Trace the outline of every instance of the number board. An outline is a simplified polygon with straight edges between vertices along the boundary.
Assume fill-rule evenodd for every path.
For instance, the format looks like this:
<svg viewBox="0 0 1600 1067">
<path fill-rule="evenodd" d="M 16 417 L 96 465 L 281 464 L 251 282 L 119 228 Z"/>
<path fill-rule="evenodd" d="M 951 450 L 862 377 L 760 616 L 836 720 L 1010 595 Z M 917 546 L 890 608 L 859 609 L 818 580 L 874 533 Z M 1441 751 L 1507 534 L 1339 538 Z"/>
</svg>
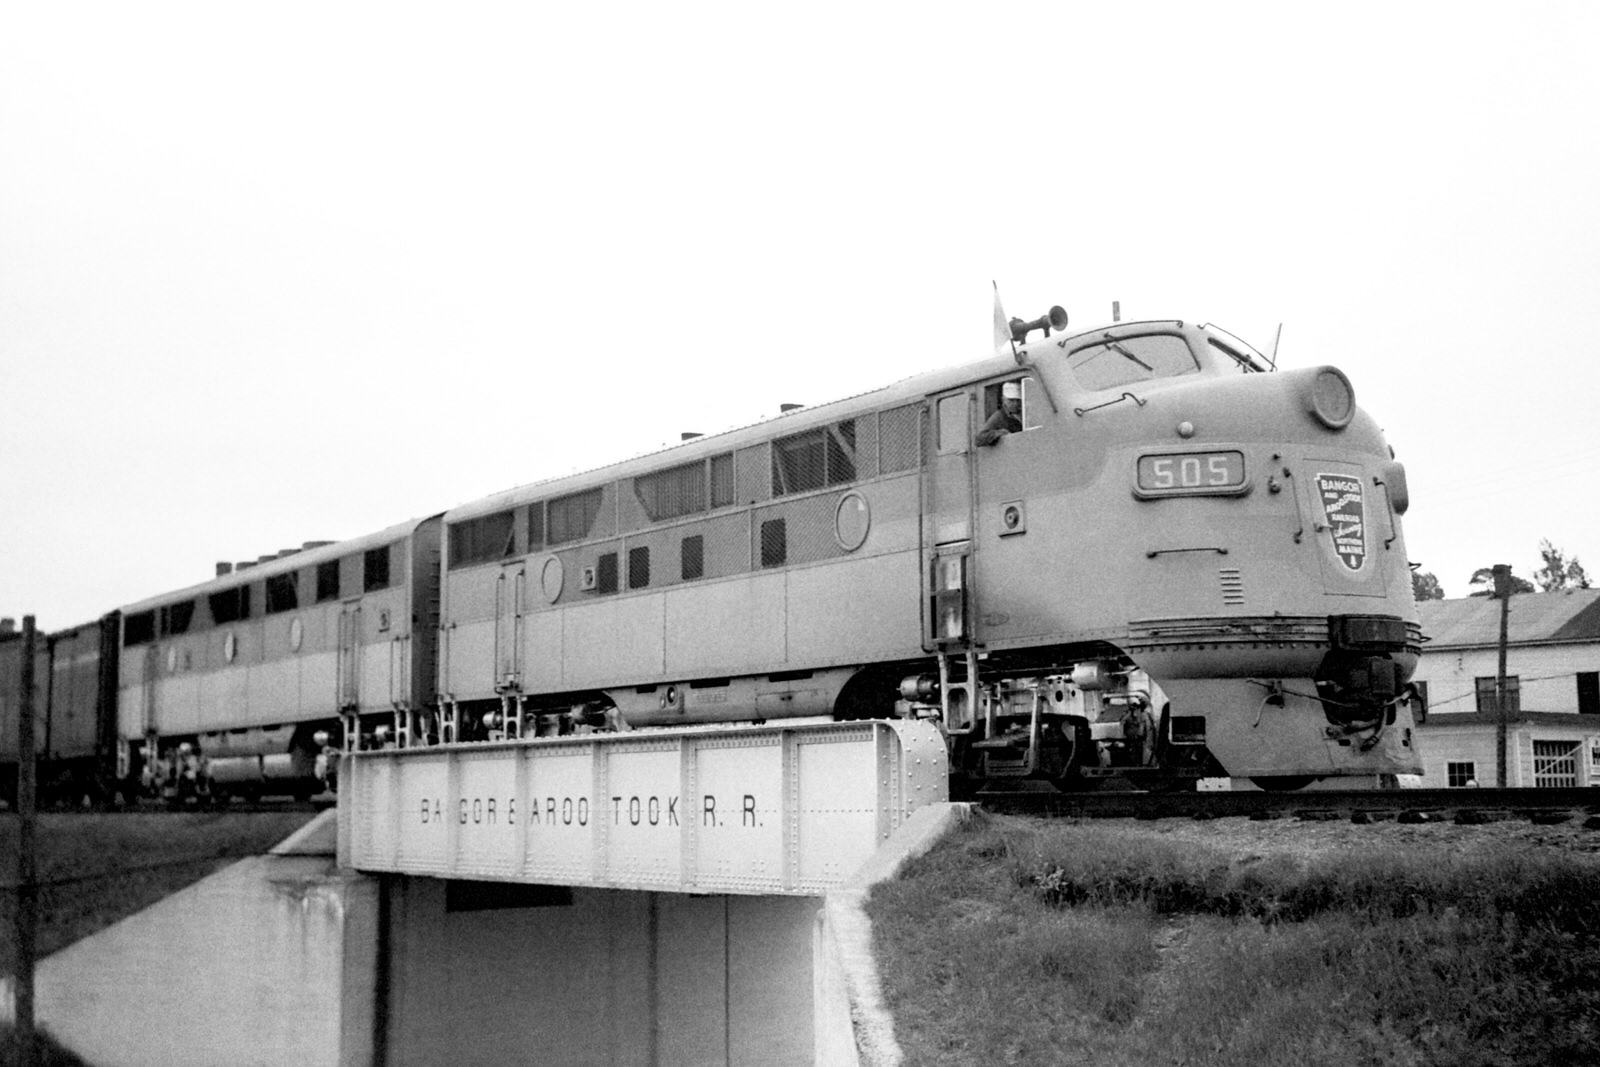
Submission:
<svg viewBox="0 0 1600 1067">
<path fill-rule="evenodd" d="M 1137 461 L 1136 495 L 1143 497 L 1182 495 L 1217 495 L 1240 494 L 1247 491 L 1244 457 L 1240 450 L 1215 451 L 1141 455 Z"/>
</svg>

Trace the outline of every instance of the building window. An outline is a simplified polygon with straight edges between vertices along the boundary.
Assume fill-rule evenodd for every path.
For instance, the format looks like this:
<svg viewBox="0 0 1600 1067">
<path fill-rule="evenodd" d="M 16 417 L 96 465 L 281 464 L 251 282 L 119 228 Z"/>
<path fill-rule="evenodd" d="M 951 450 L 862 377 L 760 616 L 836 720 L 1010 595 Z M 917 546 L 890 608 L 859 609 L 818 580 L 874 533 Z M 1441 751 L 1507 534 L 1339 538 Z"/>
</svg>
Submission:
<svg viewBox="0 0 1600 1067">
<path fill-rule="evenodd" d="M 1582 742 L 1570 741 L 1549 741 L 1533 740 L 1534 782 L 1536 788 L 1576 788 L 1578 784 L 1577 777 L 1577 761 Z"/>
<path fill-rule="evenodd" d="M 296 573 L 274 575 L 268 578 L 265 585 L 265 613 L 272 614 L 295 609 L 298 605 L 296 581 Z"/>
<path fill-rule="evenodd" d="M 596 573 L 596 592 L 602 594 L 618 592 L 618 554 L 614 552 L 601 554 L 597 560 Z"/>
<path fill-rule="evenodd" d="M 1578 672 L 1577 677 L 1577 697 L 1578 713 L 1588 715 L 1600 715 L 1600 672 Z"/>
<path fill-rule="evenodd" d="M 681 545 L 681 578 L 686 581 L 701 578 L 704 573 L 704 537 L 698 534 L 683 538 Z"/>
<path fill-rule="evenodd" d="M 850 482 L 856 478 L 856 437 L 854 420 L 846 420 L 839 423 L 775 440 L 772 447 L 772 492 L 774 496 L 792 494 Z"/>
<path fill-rule="evenodd" d="M 1422 723 L 1426 721 L 1430 705 L 1429 685 L 1428 681 L 1416 681 L 1412 683 L 1417 693 L 1417 705 L 1414 718 L 1417 723 Z"/>
<path fill-rule="evenodd" d="M 316 601 L 320 603 L 329 600 L 337 599 L 340 594 L 340 560 L 331 560 L 318 565 L 316 571 Z"/>
<path fill-rule="evenodd" d="M 554 545 L 580 540 L 587 537 L 599 513 L 603 495 L 603 488 L 596 488 L 548 501 L 548 515 L 547 544 Z"/>
<path fill-rule="evenodd" d="M 449 566 L 455 567 L 505 559 L 515 555 L 514 520 L 510 510 L 452 524 L 449 529 Z"/>
<path fill-rule="evenodd" d="M 1497 711 L 1495 698 L 1496 690 L 1496 677 L 1475 677 L 1476 709 L 1480 712 L 1493 713 Z M 1520 677 L 1513 675 L 1506 675 L 1506 714 L 1516 714 L 1520 712 Z"/>
<path fill-rule="evenodd" d="M 390 587 L 390 547 L 388 545 L 366 551 L 364 555 L 364 577 L 363 588 L 365 592 L 373 592 Z"/>
<path fill-rule="evenodd" d="M 781 518 L 762 522 L 760 529 L 760 562 L 763 567 L 781 566 L 786 560 L 786 520 Z"/>
<path fill-rule="evenodd" d="M 1451 762 L 1446 763 L 1447 781 L 1447 786 L 1451 788 L 1461 788 L 1476 785 L 1476 778 L 1475 763 L 1471 761 Z"/>
<path fill-rule="evenodd" d="M 647 587 L 650 582 L 650 553 L 648 547 L 636 547 L 629 550 L 628 559 L 628 585 L 630 589 L 637 589 Z"/>
</svg>

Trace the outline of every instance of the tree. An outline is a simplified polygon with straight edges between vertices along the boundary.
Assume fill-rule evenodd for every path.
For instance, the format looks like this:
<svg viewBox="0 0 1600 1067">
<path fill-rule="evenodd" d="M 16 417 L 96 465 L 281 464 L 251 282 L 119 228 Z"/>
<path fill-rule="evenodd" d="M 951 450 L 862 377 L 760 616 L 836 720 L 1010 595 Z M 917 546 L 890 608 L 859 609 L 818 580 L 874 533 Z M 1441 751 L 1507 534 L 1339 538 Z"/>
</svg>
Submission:
<svg viewBox="0 0 1600 1067">
<path fill-rule="evenodd" d="M 1445 599 L 1445 594 L 1439 581 L 1433 573 L 1413 571 L 1411 575 L 1414 599 L 1418 601 L 1441 599 Z"/>
<path fill-rule="evenodd" d="M 1581 564 L 1575 556 L 1570 560 L 1566 559 L 1564 553 L 1547 539 L 1540 541 L 1540 551 L 1544 566 L 1535 572 L 1534 577 L 1542 591 L 1549 592 L 1567 589 L 1590 589 L 1590 582 Z"/>
<path fill-rule="evenodd" d="M 1474 597 L 1494 597 L 1493 572 L 1492 568 L 1486 567 L 1474 571 L 1469 584 L 1485 586 L 1469 594 Z M 1534 593 L 1536 589 L 1532 582 L 1512 574 L 1510 578 L 1510 596 L 1522 593 Z"/>
</svg>

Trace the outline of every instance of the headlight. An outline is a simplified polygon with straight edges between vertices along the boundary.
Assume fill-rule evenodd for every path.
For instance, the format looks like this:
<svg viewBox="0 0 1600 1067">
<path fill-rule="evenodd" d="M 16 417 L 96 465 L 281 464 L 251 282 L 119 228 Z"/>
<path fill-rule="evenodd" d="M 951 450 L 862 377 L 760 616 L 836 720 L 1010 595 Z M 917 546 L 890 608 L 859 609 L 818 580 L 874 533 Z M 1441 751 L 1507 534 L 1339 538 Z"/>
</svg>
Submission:
<svg viewBox="0 0 1600 1067">
<path fill-rule="evenodd" d="M 1345 375 L 1334 367 L 1322 367 L 1309 380 L 1304 397 L 1305 408 L 1329 429 L 1342 429 L 1352 420 L 1355 410 L 1353 388 Z"/>
</svg>

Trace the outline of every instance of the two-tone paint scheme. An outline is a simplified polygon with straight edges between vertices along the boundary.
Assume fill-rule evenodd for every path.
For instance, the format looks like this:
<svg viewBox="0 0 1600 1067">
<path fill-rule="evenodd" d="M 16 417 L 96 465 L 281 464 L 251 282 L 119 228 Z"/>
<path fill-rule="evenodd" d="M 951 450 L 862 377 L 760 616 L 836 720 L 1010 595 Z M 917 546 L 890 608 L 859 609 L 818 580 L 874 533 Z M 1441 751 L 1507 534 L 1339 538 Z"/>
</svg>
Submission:
<svg viewBox="0 0 1600 1067">
<path fill-rule="evenodd" d="M 439 517 L 435 516 L 398 525 L 358 539 L 285 552 L 187 589 L 123 607 L 118 722 L 120 775 L 171 797 L 192 788 L 204 794 L 211 786 L 246 794 L 267 790 L 307 795 L 324 789 L 328 756 L 338 751 L 345 725 L 366 717 L 392 723 L 433 702 L 439 561 Z"/>
<path fill-rule="evenodd" d="M 1313 777 L 1416 772 L 1407 684 L 1419 642 L 1399 518 L 1406 506 L 1403 472 L 1340 372 L 1328 367 L 1268 374 L 1250 349 L 1223 332 L 1171 320 L 1048 335 L 991 360 L 941 371 L 629 462 L 500 494 L 445 514 L 439 688 L 447 739 L 810 716 L 939 718 L 952 742 L 954 765 L 977 778 L 1047 778 L 1060 784 L 1121 772 L 1229 773 L 1290 785 Z M 980 446 L 977 434 L 1010 381 L 1022 384 L 1025 429 Z"/>
</svg>

